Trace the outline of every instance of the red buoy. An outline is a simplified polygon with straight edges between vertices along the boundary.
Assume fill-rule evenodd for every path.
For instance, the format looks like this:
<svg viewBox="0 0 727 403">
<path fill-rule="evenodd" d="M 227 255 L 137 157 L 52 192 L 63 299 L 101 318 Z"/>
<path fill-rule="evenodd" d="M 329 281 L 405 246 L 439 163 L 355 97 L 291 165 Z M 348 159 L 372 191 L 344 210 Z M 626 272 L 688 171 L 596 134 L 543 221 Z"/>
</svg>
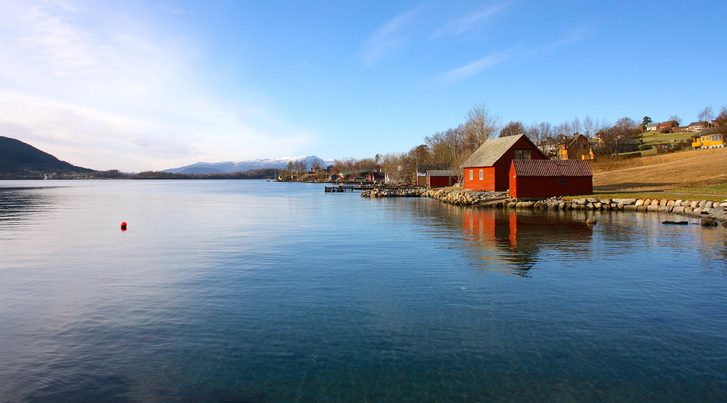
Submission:
<svg viewBox="0 0 727 403">
<path fill-rule="evenodd" d="M 122 231 L 126 231 L 127 229 L 127 223 L 124 221 L 122 221 L 120 225 L 121 232 Z"/>
</svg>

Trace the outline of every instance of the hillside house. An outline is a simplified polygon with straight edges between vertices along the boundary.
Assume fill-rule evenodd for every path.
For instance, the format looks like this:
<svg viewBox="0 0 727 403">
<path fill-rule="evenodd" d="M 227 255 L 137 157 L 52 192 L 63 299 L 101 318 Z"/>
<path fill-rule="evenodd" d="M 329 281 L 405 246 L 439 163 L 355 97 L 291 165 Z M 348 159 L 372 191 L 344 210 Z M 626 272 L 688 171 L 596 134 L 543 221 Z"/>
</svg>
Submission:
<svg viewBox="0 0 727 403">
<path fill-rule="evenodd" d="M 510 197 L 517 198 L 544 198 L 556 196 L 593 194 L 592 175 L 589 162 L 581 160 L 512 160 L 509 175 L 509 189 Z"/>
<path fill-rule="evenodd" d="M 563 160 L 591 160 L 595 159 L 595 154 L 588 138 L 581 134 L 576 133 L 572 138 L 568 139 L 563 143 L 558 145 L 558 159 Z"/>
<path fill-rule="evenodd" d="M 656 131 L 658 130 L 658 123 L 654 122 L 653 122 L 646 125 L 646 130 L 647 132 Z"/>
<path fill-rule="evenodd" d="M 509 186 L 509 171 L 512 160 L 547 159 L 541 150 L 524 134 L 503 137 L 487 141 L 481 146 L 462 164 L 463 174 L 463 188 L 467 190 L 484 191 L 506 191 Z"/>
<path fill-rule="evenodd" d="M 672 131 L 679 126 L 678 122 L 675 120 L 668 120 L 670 121 L 661 122 L 657 124 L 657 130 L 660 132 L 664 133 L 668 133 Z"/>
<path fill-rule="evenodd" d="M 698 133 L 708 128 L 709 126 L 709 122 L 705 121 L 698 121 L 690 123 L 687 127 L 686 125 L 685 131 L 689 132 Z"/>
</svg>

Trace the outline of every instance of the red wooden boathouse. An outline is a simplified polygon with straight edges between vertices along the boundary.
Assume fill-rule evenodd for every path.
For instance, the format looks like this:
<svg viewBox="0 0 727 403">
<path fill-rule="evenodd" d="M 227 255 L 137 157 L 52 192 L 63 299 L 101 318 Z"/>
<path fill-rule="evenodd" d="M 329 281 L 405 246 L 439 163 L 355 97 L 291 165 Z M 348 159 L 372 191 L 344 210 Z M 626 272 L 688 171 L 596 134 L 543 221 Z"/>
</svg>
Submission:
<svg viewBox="0 0 727 403">
<path fill-rule="evenodd" d="M 509 186 L 509 172 L 512 160 L 526 160 L 533 159 L 544 160 L 548 158 L 523 134 L 503 137 L 487 141 L 481 146 L 462 164 L 463 172 L 463 188 L 468 190 L 483 191 L 506 191 Z"/>
<path fill-rule="evenodd" d="M 556 196 L 593 194 L 592 173 L 588 162 L 580 160 L 512 160 L 509 175 L 509 192 L 511 198 L 543 198 Z"/>
</svg>

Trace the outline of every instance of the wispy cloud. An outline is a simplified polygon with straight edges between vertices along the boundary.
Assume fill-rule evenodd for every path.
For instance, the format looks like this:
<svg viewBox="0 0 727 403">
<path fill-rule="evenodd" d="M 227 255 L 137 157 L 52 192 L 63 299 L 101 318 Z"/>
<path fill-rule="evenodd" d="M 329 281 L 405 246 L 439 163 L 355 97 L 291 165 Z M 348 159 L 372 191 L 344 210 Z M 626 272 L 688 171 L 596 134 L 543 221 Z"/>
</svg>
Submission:
<svg viewBox="0 0 727 403">
<path fill-rule="evenodd" d="M 157 31 L 153 21 L 145 21 L 137 15 L 120 15 L 93 8 L 89 3 L 31 3 L 10 0 L 3 3 L 4 18 L 0 23 L 0 122 L 0 134 L 26 140 L 73 163 L 100 169 L 118 168 L 128 170 L 161 169 L 202 160 L 230 160 L 286 154 L 301 154 L 316 140 L 315 134 L 282 121 L 273 110 L 256 100 L 225 99 L 211 93 L 204 85 L 204 74 L 196 58 L 195 43 L 170 31 Z"/>
<path fill-rule="evenodd" d="M 457 81 L 464 79 L 482 72 L 487 69 L 502 63 L 514 57 L 517 53 L 516 48 L 511 49 L 500 52 L 487 55 L 479 59 L 443 73 L 438 76 L 440 80 L 448 82 Z"/>
<path fill-rule="evenodd" d="M 365 64 L 370 65 L 375 63 L 385 56 L 401 47 L 414 36 L 414 28 L 418 18 L 421 13 L 421 7 L 415 7 L 387 21 L 372 33 L 363 44 L 362 53 L 362 58 Z"/>
<path fill-rule="evenodd" d="M 478 74 L 488 69 L 510 60 L 533 56 L 539 54 L 547 53 L 582 41 L 593 35 L 595 31 L 592 29 L 580 27 L 571 31 L 557 40 L 535 47 L 527 48 L 521 45 L 516 46 L 504 51 L 499 52 L 486 55 L 474 61 L 447 71 L 438 75 L 437 78 L 442 81 L 449 82 L 459 81 Z"/>
<path fill-rule="evenodd" d="M 435 31 L 433 37 L 456 36 L 461 35 L 472 30 L 480 25 L 485 21 L 500 13 L 511 5 L 512 1 L 511 0 L 507 0 L 502 2 L 486 5 L 466 15 L 453 20 L 449 22 L 439 29 Z"/>
</svg>

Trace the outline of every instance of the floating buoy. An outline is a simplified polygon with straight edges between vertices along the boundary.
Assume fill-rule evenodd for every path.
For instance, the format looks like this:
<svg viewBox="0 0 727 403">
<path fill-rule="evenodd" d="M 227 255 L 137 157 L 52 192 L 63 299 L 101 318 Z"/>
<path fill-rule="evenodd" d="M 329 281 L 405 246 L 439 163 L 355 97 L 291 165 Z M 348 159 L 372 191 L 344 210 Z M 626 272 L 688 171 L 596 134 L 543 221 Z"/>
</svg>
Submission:
<svg viewBox="0 0 727 403">
<path fill-rule="evenodd" d="M 122 221 L 120 225 L 121 232 L 122 231 L 126 231 L 127 229 L 127 223 L 124 221 Z"/>
</svg>

